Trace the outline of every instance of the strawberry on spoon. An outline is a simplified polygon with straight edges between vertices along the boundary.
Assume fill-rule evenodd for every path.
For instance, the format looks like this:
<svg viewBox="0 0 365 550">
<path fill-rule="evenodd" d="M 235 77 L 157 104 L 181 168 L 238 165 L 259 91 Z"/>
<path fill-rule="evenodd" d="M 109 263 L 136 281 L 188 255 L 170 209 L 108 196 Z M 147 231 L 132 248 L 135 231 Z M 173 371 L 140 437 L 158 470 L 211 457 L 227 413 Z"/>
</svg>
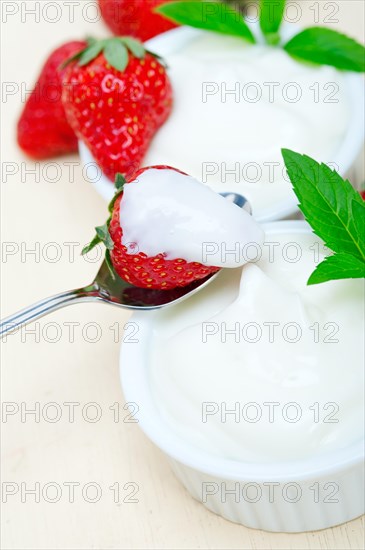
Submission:
<svg viewBox="0 0 365 550">
<path fill-rule="evenodd" d="M 87 42 L 79 41 L 72 41 L 64 44 L 51 53 L 42 69 L 41 73 L 20 117 L 17 128 L 17 138 L 18 144 L 23 151 L 31 157 L 37 159 L 44 159 L 77 151 L 77 137 L 67 121 L 61 99 L 62 91 L 61 76 L 58 71 L 61 64 L 71 56 L 85 48 Z"/>
<path fill-rule="evenodd" d="M 147 51 L 139 41 L 129 37 L 120 37 L 93 42 L 81 52 L 72 58 L 62 72 L 63 92 L 62 100 L 69 123 L 79 138 L 83 141 L 106 176 L 113 181 L 117 173 L 121 173 L 126 177 L 131 177 L 139 168 L 151 140 L 158 129 L 165 121 L 170 113 L 172 105 L 172 88 L 165 69 L 157 56 Z"/>
<path fill-rule="evenodd" d="M 120 277 L 129 283 L 138 287 L 149 289 L 167 290 L 188 285 L 216 272 L 222 267 L 237 267 L 249 261 L 244 252 L 246 246 L 260 246 L 263 242 L 263 231 L 247 212 L 224 198 L 193 178 L 178 170 L 167 166 L 154 166 L 141 169 L 128 184 L 119 173 L 116 178 L 116 194 L 109 206 L 110 216 L 105 225 L 96 228 L 96 235 L 89 245 L 83 249 L 83 255 L 102 241 L 107 249 L 106 258 Z"/>
<path fill-rule="evenodd" d="M 97 234 L 82 253 L 86 253 L 99 243 L 104 242 L 107 247 L 105 258 L 94 280 L 90 285 L 45 299 L 3 320 L 0 324 L 0 337 L 5 335 L 59 308 L 82 301 L 92 301 L 108 303 L 123 308 L 145 310 L 155 309 L 178 303 L 204 288 L 214 280 L 220 267 L 236 267 L 252 260 L 238 250 L 255 245 L 260 247 L 263 242 L 263 231 L 248 213 L 250 206 L 245 197 L 234 193 L 225 193 L 233 203 L 180 171 L 166 166 L 153 166 L 139 171 L 136 179 L 127 184 L 119 173 L 116 179 L 116 194 L 109 207 L 111 215 L 105 225 L 96 228 Z"/>
</svg>

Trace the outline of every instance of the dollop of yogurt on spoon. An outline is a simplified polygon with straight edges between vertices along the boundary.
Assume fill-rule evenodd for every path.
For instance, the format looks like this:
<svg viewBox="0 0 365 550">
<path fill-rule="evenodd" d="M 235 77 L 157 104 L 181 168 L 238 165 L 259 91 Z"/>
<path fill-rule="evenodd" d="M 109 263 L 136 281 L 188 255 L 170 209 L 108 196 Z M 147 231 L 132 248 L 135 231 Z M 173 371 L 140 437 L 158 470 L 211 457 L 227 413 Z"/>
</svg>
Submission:
<svg viewBox="0 0 365 550">
<path fill-rule="evenodd" d="M 210 266 L 233 268 L 245 264 L 248 260 L 248 247 L 261 247 L 264 240 L 264 233 L 261 227 L 248 213 L 195 179 L 172 168 L 162 168 L 151 167 L 138 176 L 136 180 L 126 184 L 123 189 L 123 199 L 120 205 L 120 220 L 123 231 L 122 243 L 128 247 L 130 253 L 142 252 L 151 257 L 163 253 L 167 259 L 183 258 L 188 262 L 197 262 Z"/>
</svg>

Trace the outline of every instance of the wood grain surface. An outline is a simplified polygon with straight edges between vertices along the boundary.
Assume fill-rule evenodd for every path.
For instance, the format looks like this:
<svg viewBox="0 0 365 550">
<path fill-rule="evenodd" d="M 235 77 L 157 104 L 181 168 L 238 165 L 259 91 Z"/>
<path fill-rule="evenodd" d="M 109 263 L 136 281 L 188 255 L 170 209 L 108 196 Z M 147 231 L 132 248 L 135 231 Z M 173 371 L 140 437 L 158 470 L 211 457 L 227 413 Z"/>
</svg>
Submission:
<svg viewBox="0 0 365 550">
<path fill-rule="evenodd" d="M 30 549 L 250 549 L 255 550 L 318 549 L 339 550 L 364 548 L 362 518 L 323 532 L 290 535 L 261 532 L 233 524 L 209 512 L 191 498 L 173 475 L 165 458 L 146 438 L 135 423 L 127 423 L 119 382 L 118 363 L 122 329 L 129 315 L 108 306 L 85 304 L 65 309 L 10 337 L 2 344 L 2 489 L 2 548 L 11 550 Z M 2 2 L 2 80 L 8 87 L 1 104 L 2 186 L 2 317 L 43 297 L 91 282 L 99 261 L 87 262 L 78 254 L 92 234 L 93 227 L 104 221 L 106 205 L 85 179 L 76 155 L 59 159 L 54 163 L 34 163 L 22 155 L 15 144 L 15 128 L 24 95 L 32 86 L 37 73 L 49 51 L 64 41 L 89 35 L 104 36 L 108 31 L 98 17 L 93 3 L 86 1 Z M 331 24 L 363 41 L 364 30 L 364 2 L 348 0 L 333 3 L 338 21 Z M 313 24 L 313 4 L 323 19 L 326 2 L 299 2 L 302 11 L 301 25 Z M 40 492 L 38 496 L 29 492 L 32 488 Z M 74 419 L 69 416 L 73 407 Z"/>
</svg>

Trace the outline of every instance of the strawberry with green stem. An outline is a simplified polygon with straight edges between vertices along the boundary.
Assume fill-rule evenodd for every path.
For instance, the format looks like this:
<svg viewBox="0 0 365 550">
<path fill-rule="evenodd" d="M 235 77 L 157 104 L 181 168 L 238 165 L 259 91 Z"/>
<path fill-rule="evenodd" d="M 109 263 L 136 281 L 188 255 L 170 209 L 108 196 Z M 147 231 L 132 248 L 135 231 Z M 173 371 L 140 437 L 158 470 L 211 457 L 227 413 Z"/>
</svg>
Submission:
<svg viewBox="0 0 365 550">
<path fill-rule="evenodd" d="M 126 180 L 121 174 L 117 174 L 115 182 L 116 192 L 109 206 L 110 215 L 106 223 L 102 226 L 96 227 L 96 234 L 92 241 L 83 249 L 82 254 L 86 254 L 101 242 L 106 246 L 106 260 L 113 273 L 113 269 L 120 277 L 136 287 L 165 290 L 186 286 L 193 282 L 204 278 L 217 271 L 218 267 L 204 265 L 198 262 L 189 262 L 182 258 L 167 259 L 164 252 L 153 256 L 149 256 L 141 251 L 133 253 L 134 249 L 123 244 L 123 224 L 120 218 L 120 205 L 123 198 L 123 190 Z M 170 167 L 161 165 L 141 169 L 135 175 L 130 185 L 138 185 L 138 177 L 150 169 L 164 170 L 172 170 L 187 175 L 182 172 Z M 138 250 L 138 242 L 134 245 Z"/>
<path fill-rule="evenodd" d="M 141 166 L 143 158 L 154 135 L 170 114 L 172 106 L 172 88 L 164 65 L 159 57 L 145 49 L 139 41 L 129 37 L 116 37 L 104 40 L 93 41 L 83 50 L 69 60 L 62 73 L 63 91 L 62 99 L 68 121 L 79 139 L 83 141 L 102 170 L 110 180 L 114 181 L 116 174 L 121 173 L 129 179 Z"/>
<path fill-rule="evenodd" d="M 28 155 L 35 159 L 44 159 L 77 151 L 77 138 L 73 130 L 68 123 L 61 99 L 62 91 L 61 76 L 58 71 L 61 64 L 71 56 L 82 50 L 86 47 L 86 42 L 78 41 L 66 42 L 50 54 L 43 67 L 34 88 L 25 105 L 17 126 L 17 139 L 19 147 Z"/>
</svg>

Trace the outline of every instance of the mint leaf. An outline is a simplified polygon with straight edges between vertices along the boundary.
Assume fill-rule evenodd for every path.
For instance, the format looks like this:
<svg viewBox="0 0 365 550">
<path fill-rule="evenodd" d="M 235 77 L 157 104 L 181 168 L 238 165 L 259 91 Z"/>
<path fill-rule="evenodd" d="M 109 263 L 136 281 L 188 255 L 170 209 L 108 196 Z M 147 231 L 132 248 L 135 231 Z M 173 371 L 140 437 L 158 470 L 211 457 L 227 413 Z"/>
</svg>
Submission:
<svg viewBox="0 0 365 550">
<path fill-rule="evenodd" d="M 128 64 L 128 52 L 126 47 L 118 38 L 114 38 L 107 41 L 105 46 L 103 50 L 104 55 L 109 64 L 113 67 L 120 71 L 124 71 Z"/>
<path fill-rule="evenodd" d="M 345 35 L 331 29 L 320 27 L 310 27 L 296 35 L 283 46 L 286 51 L 295 58 L 318 64 L 330 65 L 340 69 L 358 72 L 365 72 L 365 48 L 359 43 Z"/>
<path fill-rule="evenodd" d="M 280 40 L 280 36 L 278 32 L 280 27 L 284 12 L 285 4 L 285 0 L 260 0 L 260 27 L 265 37 L 267 43 L 273 45 L 277 44 Z"/>
<path fill-rule="evenodd" d="M 365 263 L 359 259 L 351 255 L 342 253 L 341 253 L 326 257 L 316 268 L 309 278 L 307 283 L 308 285 L 317 284 L 334 280 L 352 278 L 361 278 L 365 277 Z"/>
<path fill-rule="evenodd" d="M 364 276 L 365 258 L 365 204 L 360 195 L 347 180 L 343 179 L 338 173 L 324 164 L 320 164 L 311 158 L 283 148 L 282 153 L 287 171 L 295 192 L 299 200 L 299 207 L 316 235 L 322 239 L 328 248 L 337 253 L 320 264 L 310 278 L 307 284 L 313 284 L 333 279 L 360 277 Z"/>
<path fill-rule="evenodd" d="M 177 23 L 197 28 L 234 36 L 240 37 L 251 43 L 255 43 L 256 41 L 251 31 L 240 13 L 227 4 L 220 2 L 180 1 L 159 5 L 154 11 Z"/>
<path fill-rule="evenodd" d="M 363 243 L 363 233 L 365 229 L 365 205 L 359 194 L 347 180 L 343 180 L 339 174 L 324 164 L 320 164 L 306 155 L 302 155 L 283 148 L 282 153 L 288 174 L 296 194 L 300 202 L 299 207 L 316 234 L 321 238 L 330 249 L 336 252 L 342 252 L 354 255 L 365 261 L 365 251 Z"/>
<path fill-rule="evenodd" d="M 355 229 L 357 232 L 358 239 L 360 247 L 363 251 L 365 248 L 365 222 L 364 205 L 364 201 L 360 202 L 357 200 L 352 203 L 352 209 L 354 216 L 353 220 Z"/>
</svg>

